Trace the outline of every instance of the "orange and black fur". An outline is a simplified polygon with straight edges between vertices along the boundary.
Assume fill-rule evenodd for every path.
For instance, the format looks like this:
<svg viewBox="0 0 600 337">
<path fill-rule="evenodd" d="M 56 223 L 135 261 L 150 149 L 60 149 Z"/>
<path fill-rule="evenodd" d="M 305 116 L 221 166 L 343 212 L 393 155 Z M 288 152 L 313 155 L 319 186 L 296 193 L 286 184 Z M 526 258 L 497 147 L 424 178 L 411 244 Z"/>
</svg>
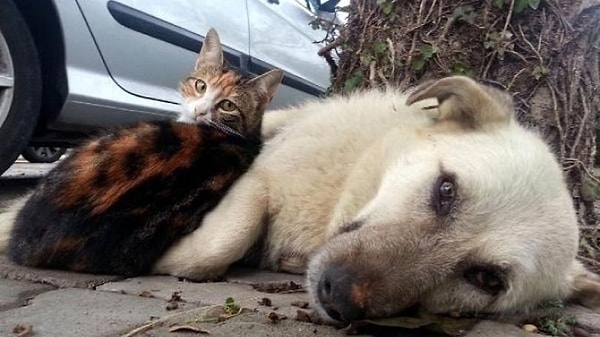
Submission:
<svg viewBox="0 0 600 337">
<path fill-rule="evenodd" d="M 171 244 L 200 225 L 205 214 L 215 207 L 231 186 L 250 166 L 261 148 L 260 129 L 263 112 L 281 80 L 281 72 L 276 70 L 249 80 L 238 77 L 226 91 L 228 97 L 216 97 L 211 111 L 191 111 L 210 120 L 199 119 L 193 124 L 170 121 L 144 122 L 89 141 L 77 149 L 46 176 L 18 214 L 9 243 L 9 257 L 16 263 L 31 266 L 64 269 L 82 272 L 113 274 L 131 276 L 150 272 L 153 265 Z M 210 62 L 206 49 L 219 47 L 216 53 L 218 70 L 212 63 L 213 77 L 235 77 L 234 72 L 222 68 L 221 47 L 215 32 L 210 31 L 192 77 Z M 189 88 L 184 88 L 189 78 L 181 85 L 184 97 L 192 95 Z M 192 94 L 199 100 L 208 85 L 204 84 L 203 89 Z M 219 108 L 224 101 L 228 101 L 226 110 Z M 205 78 L 202 83 L 210 83 L 212 79 Z"/>
</svg>

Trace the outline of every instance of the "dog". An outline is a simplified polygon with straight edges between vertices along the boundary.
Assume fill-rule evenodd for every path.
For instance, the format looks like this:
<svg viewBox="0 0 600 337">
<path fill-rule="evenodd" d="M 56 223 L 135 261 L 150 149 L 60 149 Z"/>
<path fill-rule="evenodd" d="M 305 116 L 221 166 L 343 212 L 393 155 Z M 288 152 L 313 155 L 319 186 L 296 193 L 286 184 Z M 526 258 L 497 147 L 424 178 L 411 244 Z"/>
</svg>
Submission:
<svg viewBox="0 0 600 337">
<path fill-rule="evenodd" d="M 374 90 L 311 102 L 299 107 L 266 114 L 263 133 L 270 137 L 254 164 L 196 230 L 171 247 L 154 267 L 154 272 L 201 280 L 211 279 L 222 275 L 232 263 L 254 255 L 262 268 L 307 274 L 307 286 L 312 307 L 326 320 L 341 321 L 392 316 L 416 305 L 435 313 L 457 312 L 502 314 L 525 311 L 551 299 L 574 299 L 592 307 L 600 305 L 600 283 L 598 277 L 585 269 L 576 259 L 578 240 L 577 218 L 559 164 L 540 136 L 516 122 L 511 98 L 507 93 L 461 76 L 453 76 L 423 85 L 407 93 L 391 90 Z M 0 219 L 0 244 L 4 235 Z"/>
</svg>

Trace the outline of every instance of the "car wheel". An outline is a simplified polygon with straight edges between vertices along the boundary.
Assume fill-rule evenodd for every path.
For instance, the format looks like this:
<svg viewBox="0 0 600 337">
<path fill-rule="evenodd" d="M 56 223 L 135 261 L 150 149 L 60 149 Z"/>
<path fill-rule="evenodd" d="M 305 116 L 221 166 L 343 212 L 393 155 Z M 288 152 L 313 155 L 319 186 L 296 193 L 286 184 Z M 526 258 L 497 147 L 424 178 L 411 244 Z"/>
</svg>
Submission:
<svg viewBox="0 0 600 337">
<path fill-rule="evenodd" d="M 4 172 L 14 161 L 29 141 L 36 125 L 40 110 L 41 90 L 41 74 L 37 51 L 30 32 L 23 18 L 12 0 L 1 0 L 0 5 L 0 152 L 0 174 Z"/>
<path fill-rule="evenodd" d="M 58 147 L 40 146 L 39 147 L 33 146 L 29 146 L 22 152 L 22 156 L 31 163 L 51 163 L 56 161 L 60 159 L 62 155 L 66 152 L 65 148 Z"/>
</svg>

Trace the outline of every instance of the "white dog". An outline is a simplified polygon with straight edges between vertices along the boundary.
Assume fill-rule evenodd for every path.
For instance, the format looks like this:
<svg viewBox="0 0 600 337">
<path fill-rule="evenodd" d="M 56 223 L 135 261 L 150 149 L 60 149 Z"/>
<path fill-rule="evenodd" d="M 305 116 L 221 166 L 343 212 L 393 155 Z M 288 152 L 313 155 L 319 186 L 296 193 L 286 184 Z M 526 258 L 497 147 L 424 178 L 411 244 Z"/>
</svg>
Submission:
<svg viewBox="0 0 600 337">
<path fill-rule="evenodd" d="M 265 133 L 277 133 L 265 146 L 255 164 L 197 230 L 172 248 L 156 265 L 155 272 L 204 279 L 220 275 L 232 263 L 242 258 L 259 242 L 262 266 L 276 270 L 303 271 L 308 264 L 308 285 L 313 305 L 326 317 L 341 320 L 392 315 L 416 303 L 433 312 L 512 312 L 527 309 L 549 299 L 581 296 L 591 306 L 600 302 L 600 283 L 575 260 L 578 243 L 578 228 L 573 206 L 558 163 L 537 134 L 518 125 L 513 116 L 512 100 L 502 91 L 481 85 L 465 77 L 449 77 L 419 88 L 408 97 L 400 93 L 374 91 L 308 104 L 298 109 L 274 113 L 266 117 Z M 435 109 L 425 109 L 418 102 L 435 97 L 440 105 Z"/>
<path fill-rule="evenodd" d="M 204 220 L 200 227 L 171 248 L 155 266 L 155 272 L 197 279 L 209 279 L 222 274 L 232 263 L 258 250 L 261 266 L 275 270 L 304 272 L 307 267 L 309 293 L 313 305 L 325 318 L 345 321 L 367 317 L 391 316 L 415 304 L 434 312 L 476 312 L 505 313 L 525 310 L 548 299 L 581 298 L 589 305 L 600 304 L 600 283 L 576 261 L 578 230 L 572 202 L 558 164 L 548 148 L 535 133 L 518 125 L 514 118 L 511 98 L 499 90 L 481 85 L 465 77 L 449 77 L 418 89 L 408 96 L 394 91 L 373 91 L 311 103 L 296 109 L 275 112 L 265 115 L 264 132 L 270 139 L 248 173 L 240 179 L 217 207 Z M 425 103 L 435 99 L 437 106 L 430 109 Z M 8 226 L 0 220 L 0 231 Z M 0 243 L 8 235 L 0 233 Z"/>
</svg>

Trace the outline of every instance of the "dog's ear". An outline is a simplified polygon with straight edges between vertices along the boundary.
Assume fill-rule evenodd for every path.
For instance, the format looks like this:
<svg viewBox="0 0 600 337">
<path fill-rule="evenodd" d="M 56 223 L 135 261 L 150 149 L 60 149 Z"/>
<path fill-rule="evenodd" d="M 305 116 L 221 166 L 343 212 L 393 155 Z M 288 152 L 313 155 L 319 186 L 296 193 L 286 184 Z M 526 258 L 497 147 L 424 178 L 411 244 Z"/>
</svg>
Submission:
<svg viewBox="0 0 600 337">
<path fill-rule="evenodd" d="M 436 121 L 454 121 L 466 128 L 481 128 L 496 125 L 506 124 L 513 119 L 513 105 L 512 98 L 504 91 L 488 86 L 480 84 L 466 76 L 454 76 L 427 83 L 415 89 L 408 97 L 406 103 L 410 105 L 416 102 L 435 97 L 438 101 Z"/>
</svg>

